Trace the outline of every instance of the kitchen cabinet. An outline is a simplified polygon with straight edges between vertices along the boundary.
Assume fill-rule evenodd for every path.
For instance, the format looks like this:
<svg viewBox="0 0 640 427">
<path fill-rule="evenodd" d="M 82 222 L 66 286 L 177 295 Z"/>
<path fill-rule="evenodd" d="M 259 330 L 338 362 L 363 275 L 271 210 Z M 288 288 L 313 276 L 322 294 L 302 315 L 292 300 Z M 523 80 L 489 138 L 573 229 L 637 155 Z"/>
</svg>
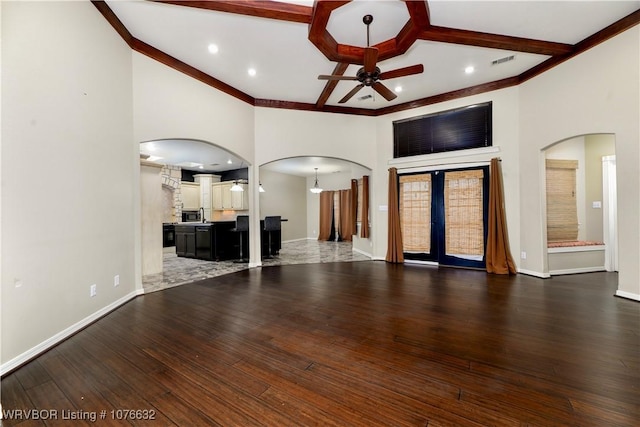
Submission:
<svg viewBox="0 0 640 427">
<path fill-rule="evenodd" d="M 184 223 L 175 225 L 176 253 L 179 257 L 184 257 L 215 261 L 237 259 L 239 258 L 239 242 L 238 233 L 232 232 L 235 225 L 235 221 L 221 221 L 219 222 L 195 223 Z"/>
<path fill-rule="evenodd" d="M 211 192 L 212 210 L 248 210 L 248 184 L 238 184 L 245 190 L 241 192 L 235 192 L 229 191 L 234 184 L 233 180 L 228 182 L 213 183 Z"/>
<path fill-rule="evenodd" d="M 194 258 L 196 257 L 196 238 L 195 227 L 191 226 L 186 226 L 178 224 L 179 225 L 175 225 L 175 234 L 176 254 L 179 256 Z"/>
<path fill-rule="evenodd" d="M 200 206 L 200 188 L 199 184 L 195 183 L 185 182 L 181 182 L 181 193 L 183 206 L 182 210 L 198 210 Z"/>
</svg>

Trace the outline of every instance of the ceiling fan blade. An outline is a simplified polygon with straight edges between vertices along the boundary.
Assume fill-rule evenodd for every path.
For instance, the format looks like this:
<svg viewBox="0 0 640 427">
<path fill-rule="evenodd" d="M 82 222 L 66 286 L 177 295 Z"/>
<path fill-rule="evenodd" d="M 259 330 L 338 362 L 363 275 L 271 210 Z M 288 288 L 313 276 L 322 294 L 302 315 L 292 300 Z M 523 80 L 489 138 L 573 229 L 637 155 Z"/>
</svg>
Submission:
<svg viewBox="0 0 640 427">
<path fill-rule="evenodd" d="M 346 102 L 355 95 L 358 91 L 364 87 L 364 84 L 360 84 L 355 87 L 340 100 L 339 103 L 344 103 Z"/>
<path fill-rule="evenodd" d="M 369 73 L 373 73 L 375 71 L 378 54 L 378 49 L 371 47 L 366 47 L 364 53 L 364 68 L 365 72 Z"/>
<path fill-rule="evenodd" d="M 421 63 L 416 65 L 410 66 L 389 71 L 381 73 L 379 76 L 379 79 L 389 79 L 411 75 L 422 73 L 424 71 L 424 67 Z"/>
<path fill-rule="evenodd" d="M 397 96 L 396 94 L 381 83 L 380 82 L 377 82 L 373 83 L 372 88 L 381 95 L 388 101 L 390 101 L 396 98 Z"/>
<path fill-rule="evenodd" d="M 333 75 L 320 75 L 319 74 L 318 79 L 323 80 L 357 80 L 357 77 L 353 76 Z"/>
</svg>

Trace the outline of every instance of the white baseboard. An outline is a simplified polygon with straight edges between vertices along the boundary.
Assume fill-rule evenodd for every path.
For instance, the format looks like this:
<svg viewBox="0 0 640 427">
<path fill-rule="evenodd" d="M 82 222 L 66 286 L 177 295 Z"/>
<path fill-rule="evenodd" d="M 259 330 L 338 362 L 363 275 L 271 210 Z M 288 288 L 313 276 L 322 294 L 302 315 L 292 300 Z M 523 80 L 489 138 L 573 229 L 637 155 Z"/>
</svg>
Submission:
<svg viewBox="0 0 640 427">
<path fill-rule="evenodd" d="M 606 271 L 604 266 L 593 266 L 591 267 L 587 267 L 575 268 L 556 270 L 552 270 L 548 273 L 552 276 L 557 275 L 577 274 L 582 273 L 586 273 Z"/>
<path fill-rule="evenodd" d="M 352 252 L 355 252 L 370 258 L 372 259 L 373 258 L 371 253 L 368 253 L 358 249 L 352 247 Z"/>
<path fill-rule="evenodd" d="M 546 279 L 551 277 L 549 273 L 542 273 L 534 271 L 523 269 L 518 269 L 518 273 Z"/>
<path fill-rule="evenodd" d="M 283 243 L 288 243 L 300 241 L 313 240 L 317 240 L 309 237 L 305 237 L 307 238 L 302 238 L 287 240 L 280 242 Z"/>
<path fill-rule="evenodd" d="M 616 296 L 640 302 L 640 294 L 636 294 L 624 291 L 618 290 L 617 290 L 615 294 Z"/>
<path fill-rule="evenodd" d="M 372 260 L 377 261 L 386 261 L 386 258 L 384 257 L 376 257 L 372 256 Z"/>
<path fill-rule="evenodd" d="M 438 267 L 439 265 L 439 263 L 435 261 L 412 260 L 405 259 L 404 262 L 406 264 L 423 265 L 434 266 Z"/>
<path fill-rule="evenodd" d="M 140 290 L 134 291 L 106 306 L 71 326 L 49 338 L 25 352 L 8 361 L 0 366 L 0 376 L 3 376 L 34 358 L 82 329 L 117 308 L 144 292 Z"/>
</svg>

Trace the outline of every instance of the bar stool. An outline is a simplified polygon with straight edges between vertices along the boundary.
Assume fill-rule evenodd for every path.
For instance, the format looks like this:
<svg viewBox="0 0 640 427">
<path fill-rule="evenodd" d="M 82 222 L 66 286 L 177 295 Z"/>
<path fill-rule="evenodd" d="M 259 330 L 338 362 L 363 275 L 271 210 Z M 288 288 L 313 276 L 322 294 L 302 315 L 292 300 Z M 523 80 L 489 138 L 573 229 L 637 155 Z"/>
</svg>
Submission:
<svg viewBox="0 0 640 427">
<path fill-rule="evenodd" d="M 268 254 L 266 258 L 273 258 L 272 249 L 272 231 L 281 231 L 281 216 L 265 216 L 264 223 L 264 231 L 268 233 Z"/>
<path fill-rule="evenodd" d="M 249 231 L 249 215 L 238 215 L 236 218 L 236 222 L 235 227 L 231 231 L 239 233 L 240 237 L 240 258 L 237 262 L 243 263 L 247 261 L 244 256 L 243 247 L 244 233 Z"/>
</svg>

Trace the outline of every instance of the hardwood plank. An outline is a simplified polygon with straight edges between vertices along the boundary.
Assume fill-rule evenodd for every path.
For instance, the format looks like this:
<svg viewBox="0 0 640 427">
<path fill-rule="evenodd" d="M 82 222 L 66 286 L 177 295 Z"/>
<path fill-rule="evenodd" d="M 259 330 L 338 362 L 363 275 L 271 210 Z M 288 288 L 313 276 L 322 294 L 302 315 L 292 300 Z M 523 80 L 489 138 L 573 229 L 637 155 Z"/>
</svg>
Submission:
<svg viewBox="0 0 640 427">
<path fill-rule="evenodd" d="M 157 410 L 156 423 L 131 420 L 134 425 L 340 425 L 361 426 L 394 425 L 430 426 L 526 425 L 635 426 L 640 416 L 639 334 L 640 304 L 612 296 L 617 286 L 616 274 L 592 273 L 544 280 L 526 276 L 493 276 L 482 272 L 414 266 L 392 266 L 380 261 L 282 266 L 247 270 L 138 297 L 9 375 L 2 382 L 2 408 L 49 409 L 129 408 Z M 3 425 L 44 425 L 13 420 L 3 420 Z"/>
</svg>

